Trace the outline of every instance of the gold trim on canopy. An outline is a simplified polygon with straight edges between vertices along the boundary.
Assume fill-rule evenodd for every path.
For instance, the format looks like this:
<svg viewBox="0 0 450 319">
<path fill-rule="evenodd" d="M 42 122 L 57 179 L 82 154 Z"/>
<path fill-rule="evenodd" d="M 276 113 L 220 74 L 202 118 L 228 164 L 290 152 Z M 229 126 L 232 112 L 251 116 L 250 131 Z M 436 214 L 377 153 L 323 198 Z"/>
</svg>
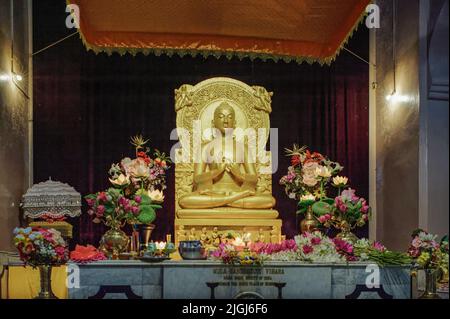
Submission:
<svg viewBox="0 0 450 319">
<path fill-rule="evenodd" d="M 80 9 L 80 36 L 86 48 L 95 52 L 118 53 L 122 55 L 128 53 L 132 54 L 179 55 L 227 57 L 233 57 L 279 61 L 277 60 L 327 64 L 332 62 L 356 29 L 366 14 L 365 9 L 371 0 L 297 0 L 284 3 L 274 0 L 261 1 L 255 0 L 240 1 L 200 0 L 153 1 L 133 0 L 122 1 L 118 0 L 66 0 L 70 4 L 77 4 Z"/>
</svg>

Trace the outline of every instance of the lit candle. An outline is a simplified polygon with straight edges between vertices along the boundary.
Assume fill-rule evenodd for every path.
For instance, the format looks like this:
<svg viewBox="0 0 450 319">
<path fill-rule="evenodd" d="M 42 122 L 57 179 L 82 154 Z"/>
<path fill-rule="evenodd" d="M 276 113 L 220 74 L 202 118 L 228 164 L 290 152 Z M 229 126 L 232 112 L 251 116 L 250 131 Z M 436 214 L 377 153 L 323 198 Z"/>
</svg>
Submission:
<svg viewBox="0 0 450 319">
<path fill-rule="evenodd" d="M 163 250 L 165 248 L 166 244 L 165 242 L 156 242 L 155 245 L 157 250 Z"/>
</svg>

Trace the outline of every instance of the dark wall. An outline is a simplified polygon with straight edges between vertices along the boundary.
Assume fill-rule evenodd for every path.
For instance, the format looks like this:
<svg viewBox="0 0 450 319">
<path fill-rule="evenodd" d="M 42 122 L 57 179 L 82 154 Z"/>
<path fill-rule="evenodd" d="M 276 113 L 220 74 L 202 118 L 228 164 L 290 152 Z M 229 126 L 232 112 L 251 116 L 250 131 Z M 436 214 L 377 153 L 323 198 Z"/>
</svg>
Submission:
<svg viewBox="0 0 450 319">
<path fill-rule="evenodd" d="M 3 0 L 0 3 L 0 74 L 11 74 L 12 69 L 11 54 L 13 50 L 14 71 L 23 76 L 23 80 L 18 83 L 20 89 L 9 81 L 0 81 L 0 235 L 0 250 L 13 250 L 12 229 L 20 224 L 19 212 L 19 206 L 22 194 L 28 189 L 28 178 L 28 100 L 20 90 L 21 88 L 26 94 L 28 90 L 28 40 L 28 23 L 27 0 L 14 0 L 13 15 L 11 15 L 11 1 Z M 14 50 L 11 49 L 12 40 L 14 40 Z M 12 24 L 14 29 L 12 33 Z"/>
<path fill-rule="evenodd" d="M 419 194 L 418 189 L 419 179 L 419 71 L 419 1 L 402 0 L 395 2 L 397 5 L 395 42 L 393 39 L 393 31 L 392 24 L 394 13 L 393 2 L 389 0 L 379 1 L 380 11 L 384 12 L 380 30 L 376 32 L 377 76 L 376 106 L 377 118 L 376 148 L 377 156 L 377 238 L 392 249 L 403 250 L 407 249 L 412 231 L 418 227 L 419 208 L 418 210 Z M 406 102 L 394 102 L 386 100 L 386 96 L 392 93 L 395 86 L 397 94 L 408 97 Z M 394 87 L 393 45 L 395 45 L 396 73 L 396 82 Z"/>
<path fill-rule="evenodd" d="M 86 51 L 77 35 L 36 56 L 34 61 L 35 143 L 34 161 L 35 183 L 50 177 L 69 183 L 84 195 L 108 187 L 107 172 L 111 164 L 134 153 L 128 141 L 131 135 L 141 133 L 150 139 L 150 146 L 169 152 L 174 142 L 169 139 L 170 132 L 175 127 L 174 90 L 184 83 L 195 84 L 210 77 L 225 76 L 240 80 L 250 85 L 260 85 L 274 92 L 272 105 L 271 126 L 279 129 L 279 170 L 273 175 L 273 192 L 278 202 L 277 207 L 283 219 L 283 232 L 290 237 L 296 233 L 296 203 L 286 197 L 278 182 L 290 163 L 281 151 L 294 143 L 305 144 L 341 162 L 354 187 L 365 197 L 368 192 L 368 66 L 344 51 L 332 66 L 325 66 L 242 59 L 213 58 L 141 55 L 96 54 Z M 72 32 L 65 28 L 65 1 L 38 1 L 34 8 L 34 30 L 36 50 Z M 156 221 L 155 238 L 162 238 L 165 234 L 173 231 L 174 207 L 174 190 L 173 169 L 169 174 L 165 204 Z M 368 56 L 368 31 L 362 27 L 351 40 L 350 47 L 363 56 Z M 88 223 L 85 215 L 80 225 L 81 241 L 97 242 L 102 227 Z"/>
</svg>

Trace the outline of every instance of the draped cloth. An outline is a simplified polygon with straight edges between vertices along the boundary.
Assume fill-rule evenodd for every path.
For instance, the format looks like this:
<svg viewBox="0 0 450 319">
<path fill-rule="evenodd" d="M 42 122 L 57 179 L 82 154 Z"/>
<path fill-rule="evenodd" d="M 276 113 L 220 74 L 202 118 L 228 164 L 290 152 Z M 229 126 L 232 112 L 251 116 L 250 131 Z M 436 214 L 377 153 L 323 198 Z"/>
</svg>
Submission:
<svg viewBox="0 0 450 319">
<path fill-rule="evenodd" d="M 255 0 L 194 0 L 155 0 L 151 1 L 141 0 L 68 0 L 68 4 L 75 4 L 79 6 L 80 35 L 86 47 L 97 52 L 142 53 L 190 55 L 244 57 L 303 62 L 303 61 L 325 63 L 333 61 L 360 21 L 370 0 L 297 0 L 289 1 L 267 0 L 263 1 Z"/>
</svg>

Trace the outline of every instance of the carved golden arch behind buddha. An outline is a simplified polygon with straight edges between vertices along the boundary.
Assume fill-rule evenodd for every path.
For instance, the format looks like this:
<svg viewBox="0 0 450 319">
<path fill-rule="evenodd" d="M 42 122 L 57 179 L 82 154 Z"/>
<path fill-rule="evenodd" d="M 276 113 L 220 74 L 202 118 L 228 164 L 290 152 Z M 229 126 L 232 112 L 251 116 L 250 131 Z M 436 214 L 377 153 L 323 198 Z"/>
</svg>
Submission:
<svg viewBox="0 0 450 319">
<path fill-rule="evenodd" d="M 189 148 L 189 154 L 193 156 L 193 137 L 194 121 L 199 120 L 201 124 L 201 131 L 210 128 L 214 111 L 220 103 L 225 102 L 234 108 L 236 117 L 236 127 L 244 129 L 253 128 L 258 135 L 258 129 L 265 129 L 266 142 L 269 135 L 270 126 L 271 100 L 272 92 L 267 92 L 265 88 L 257 86 L 252 87 L 240 81 L 229 78 L 218 77 L 203 81 L 194 86 L 185 84 L 175 91 L 175 101 L 176 121 L 180 142 L 183 148 Z M 193 163 L 183 163 L 177 162 L 175 170 L 175 190 L 176 212 L 180 207 L 177 200 L 182 196 L 192 191 L 193 183 Z M 258 192 L 271 194 L 271 174 L 259 174 L 257 186 Z M 265 151 L 265 144 L 264 148 L 260 147 L 257 152 L 264 152 L 269 161 L 265 163 L 256 162 L 257 170 L 262 166 L 271 167 L 270 152 Z M 189 138 L 180 132 L 180 128 L 189 132 Z M 181 159 L 181 152 L 176 152 L 176 160 Z"/>
</svg>

